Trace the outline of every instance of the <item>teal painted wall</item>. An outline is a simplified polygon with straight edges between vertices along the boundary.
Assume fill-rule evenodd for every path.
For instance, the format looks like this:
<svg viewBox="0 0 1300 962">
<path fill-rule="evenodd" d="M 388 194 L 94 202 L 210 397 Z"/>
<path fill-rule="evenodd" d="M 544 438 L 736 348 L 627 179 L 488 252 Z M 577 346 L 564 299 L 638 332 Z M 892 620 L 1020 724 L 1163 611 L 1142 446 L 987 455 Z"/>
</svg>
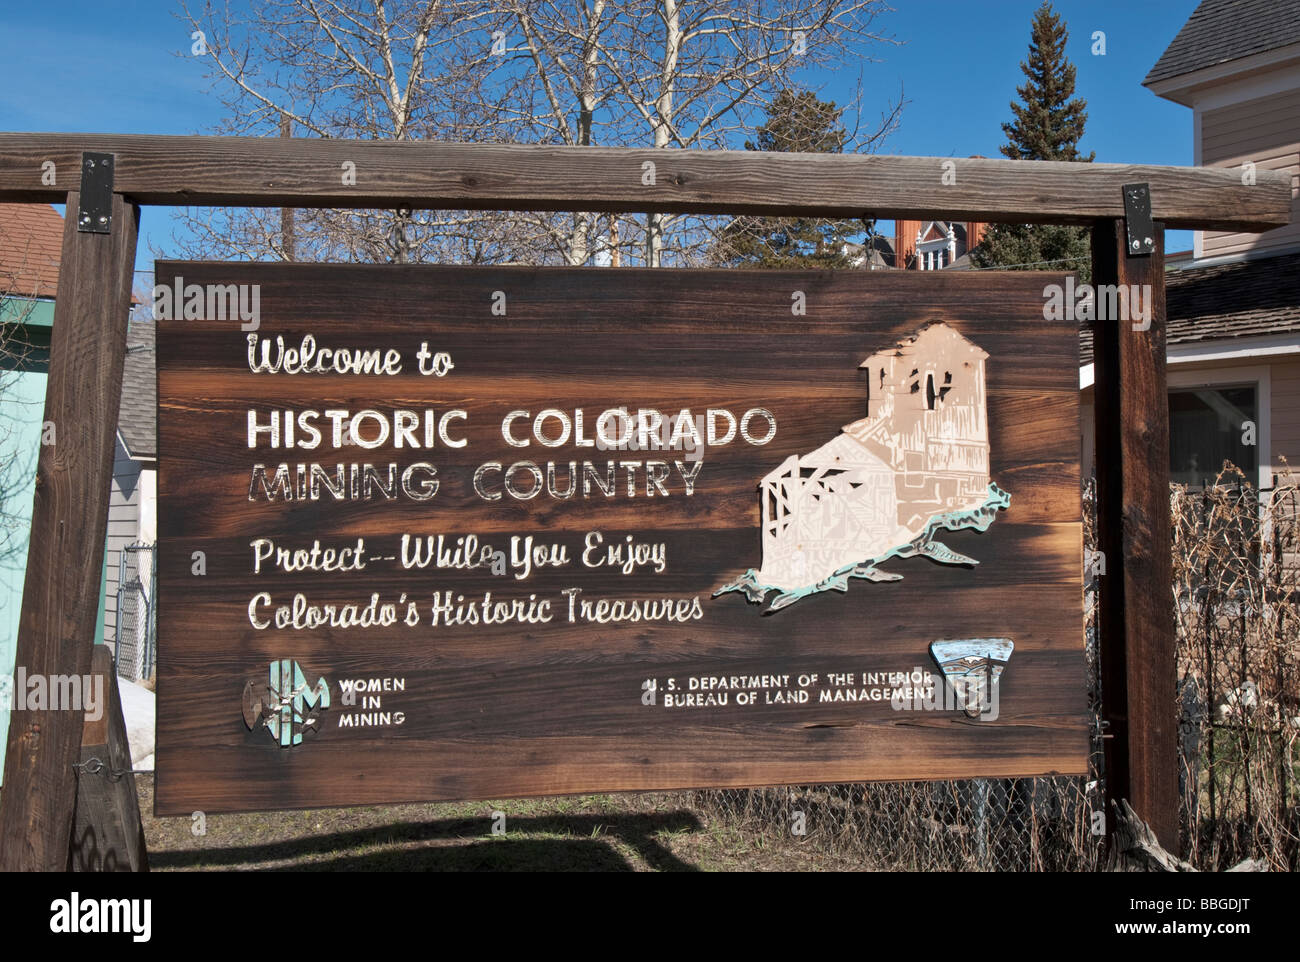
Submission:
<svg viewBox="0 0 1300 962">
<path fill-rule="evenodd" d="M 37 456 L 39 451 L 48 367 L 49 329 L 53 304 L 11 298 L 0 301 L 0 487 L 0 677 L 7 689 L 11 683 L 27 556 Z M 0 710 L 0 767 L 4 757 L 10 712 Z"/>
<path fill-rule="evenodd" d="M 0 775 L 2 779 L 10 714 L 7 710 L 15 664 L 16 641 L 23 593 L 37 461 L 41 439 L 54 302 L 9 297 L 0 299 L 0 690 Z M 95 640 L 102 638 L 106 603 L 106 579 L 102 572 Z"/>
</svg>

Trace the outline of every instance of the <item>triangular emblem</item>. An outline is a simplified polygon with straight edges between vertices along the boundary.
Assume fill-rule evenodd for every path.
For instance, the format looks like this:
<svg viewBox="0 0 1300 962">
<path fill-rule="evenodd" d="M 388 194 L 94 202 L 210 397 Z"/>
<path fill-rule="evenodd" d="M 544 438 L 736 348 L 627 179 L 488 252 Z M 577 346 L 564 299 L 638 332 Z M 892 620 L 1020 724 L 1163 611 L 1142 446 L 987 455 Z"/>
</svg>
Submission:
<svg viewBox="0 0 1300 962">
<path fill-rule="evenodd" d="M 978 638 L 934 641 L 930 646 L 931 652 L 956 696 L 957 703 L 969 717 L 976 717 L 991 707 L 997 695 L 999 680 L 1014 649 L 1012 640 L 1005 638 Z"/>
</svg>

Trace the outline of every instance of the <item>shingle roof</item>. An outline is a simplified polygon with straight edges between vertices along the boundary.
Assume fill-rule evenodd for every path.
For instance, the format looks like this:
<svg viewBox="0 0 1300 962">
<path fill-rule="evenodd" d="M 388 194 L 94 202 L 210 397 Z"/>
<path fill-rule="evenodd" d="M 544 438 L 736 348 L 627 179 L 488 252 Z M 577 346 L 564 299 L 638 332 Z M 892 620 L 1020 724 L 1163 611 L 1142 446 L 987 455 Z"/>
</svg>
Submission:
<svg viewBox="0 0 1300 962">
<path fill-rule="evenodd" d="M 62 244 L 63 218 L 49 204 L 0 204 L 0 292 L 26 297 L 52 298 L 56 296 Z M 131 322 L 128 329 L 127 352 L 124 365 L 119 430 L 131 456 L 139 458 L 156 458 L 156 391 L 153 322 Z M 132 303 L 139 301 L 133 294 Z"/>
<path fill-rule="evenodd" d="M 56 294 L 63 230 L 63 218 L 49 204 L 0 204 L 0 292 L 27 297 L 53 298 Z"/>
<path fill-rule="evenodd" d="M 129 325 L 118 428 L 129 454 L 134 458 L 156 458 L 155 323 L 133 320 Z"/>
<path fill-rule="evenodd" d="M 1201 69 L 1300 42 L 1300 3 L 1295 0 L 1203 0 L 1143 80 L 1144 86 Z"/>
<path fill-rule="evenodd" d="M 1167 344 L 1177 344 L 1300 332 L 1300 253 L 1284 255 L 1205 267 L 1195 267 L 1166 273 Z M 1080 330 L 1081 364 L 1092 362 L 1092 331 Z"/>
</svg>

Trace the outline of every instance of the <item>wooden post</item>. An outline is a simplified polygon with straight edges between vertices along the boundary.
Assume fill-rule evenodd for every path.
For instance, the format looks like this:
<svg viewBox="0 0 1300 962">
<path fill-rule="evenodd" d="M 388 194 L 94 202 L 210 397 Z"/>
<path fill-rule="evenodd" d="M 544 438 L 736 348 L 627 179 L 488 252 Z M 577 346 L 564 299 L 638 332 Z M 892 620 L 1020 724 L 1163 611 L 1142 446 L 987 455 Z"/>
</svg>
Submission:
<svg viewBox="0 0 1300 962">
<path fill-rule="evenodd" d="M 68 192 L 44 417 L 53 426 L 55 443 L 40 449 L 15 667 L 30 675 L 88 675 L 95 636 L 139 215 L 138 208 L 113 195 L 110 233 L 78 232 L 79 191 Z M 0 870 L 65 870 L 68 866 L 76 784 L 73 764 L 79 761 L 83 713 L 65 710 L 21 710 L 11 714 L 0 806 Z"/>
<path fill-rule="evenodd" d="M 96 644 L 93 651 L 92 676 L 101 687 L 103 698 L 100 718 L 85 720 L 80 753 L 81 769 L 77 778 L 74 823 L 71 851 L 72 871 L 148 871 L 147 853 L 127 731 L 113 657 L 106 645 Z"/>
<path fill-rule="evenodd" d="M 1124 220 L 1098 221 L 1092 232 L 1093 279 L 1100 313 L 1103 285 L 1137 285 L 1149 313 L 1149 327 L 1130 312 L 1095 322 L 1094 347 L 1097 485 L 1099 546 L 1105 561 L 1105 574 L 1100 580 L 1100 666 L 1104 720 L 1108 723 L 1105 755 L 1107 811 L 1113 811 L 1111 800 L 1127 799 L 1168 851 L 1179 851 L 1179 803 L 1175 701 L 1176 693 L 1169 485 L 1169 432 L 1165 361 L 1165 304 L 1163 224 L 1156 224 L 1154 254 L 1128 256 Z"/>
</svg>

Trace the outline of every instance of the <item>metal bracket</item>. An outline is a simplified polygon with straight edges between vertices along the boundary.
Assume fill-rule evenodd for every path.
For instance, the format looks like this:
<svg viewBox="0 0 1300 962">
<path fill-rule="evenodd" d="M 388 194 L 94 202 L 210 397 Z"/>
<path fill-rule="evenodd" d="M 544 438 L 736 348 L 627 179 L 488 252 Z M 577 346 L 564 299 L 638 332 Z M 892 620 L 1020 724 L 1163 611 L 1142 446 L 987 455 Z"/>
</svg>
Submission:
<svg viewBox="0 0 1300 962">
<path fill-rule="evenodd" d="M 1150 255 L 1155 249 L 1153 217 L 1149 186 L 1147 183 L 1126 184 L 1122 187 L 1127 237 L 1127 246 L 1126 251 L 1129 256 Z"/>
<path fill-rule="evenodd" d="M 77 232 L 109 234 L 111 226 L 115 159 L 114 154 L 84 152 L 82 159 L 82 174 L 77 217 Z"/>
</svg>

